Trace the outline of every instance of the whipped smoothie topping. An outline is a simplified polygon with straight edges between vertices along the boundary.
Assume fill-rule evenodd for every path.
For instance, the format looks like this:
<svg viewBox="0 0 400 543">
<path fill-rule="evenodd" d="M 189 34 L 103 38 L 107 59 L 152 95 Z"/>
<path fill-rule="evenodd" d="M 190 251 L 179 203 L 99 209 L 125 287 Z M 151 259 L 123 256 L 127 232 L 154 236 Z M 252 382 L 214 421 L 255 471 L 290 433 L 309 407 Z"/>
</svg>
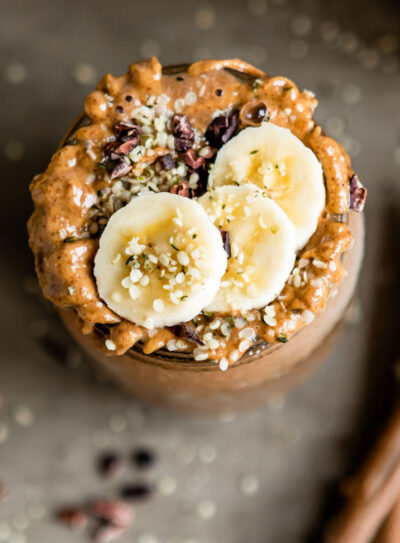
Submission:
<svg viewBox="0 0 400 543">
<path fill-rule="evenodd" d="M 156 58 L 131 65 L 125 77 L 106 76 L 85 100 L 85 113 L 52 159 L 45 172 L 35 177 L 30 187 L 36 208 L 29 222 L 30 244 L 35 255 L 36 268 L 43 294 L 59 306 L 73 309 L 81 320 L 83 333 L 95 336 L 101 349 L 108 354 L 122 354 L 139 342 L 146 354 L 162 348 L 191 353 L 192 361 L 215 360 L 223 370 L 237 361 L 251 346 L 263 340 L 268 343 L 285 342 L 302 327 L 312 322 L 335 291 L 344 274 L 339 255 L 351 248 L 352 236 L 345 217 L 352 210 L 361 212 L 367 192 L 351 168 L 350 159 L 338 143 L 322 134 L 312 117 L 317 102 L 311 91 L 300 92 L 292 81 L 282 77 L 270 77 L 242 60 L 206 61 L 163 69 Z"/>
</svg>

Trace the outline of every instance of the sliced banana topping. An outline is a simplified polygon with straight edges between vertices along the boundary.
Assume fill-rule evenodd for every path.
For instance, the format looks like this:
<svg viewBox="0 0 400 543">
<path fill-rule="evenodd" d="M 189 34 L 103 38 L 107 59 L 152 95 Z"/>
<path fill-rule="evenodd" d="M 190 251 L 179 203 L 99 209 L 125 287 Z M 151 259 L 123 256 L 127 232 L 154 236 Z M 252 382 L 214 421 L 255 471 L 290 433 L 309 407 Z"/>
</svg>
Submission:
<svg viewBox="0 0 400 543">
<path fill-rule="evenodd" d="M 207 311 L 226 312 L 264 307 L 279 295 L 289 275 L 295 260 L 296 230 L 281 207 L 254 185 L 248 184 L 243 186 L 226 185 L 207 192 L 199 200 L 217 227 L 229 234 L 231 256 L 228 260 L 228 266 L 221 282 L 220 288 L 212 302 L 206 307 Z"/>
<path fill-rule="evenodd" d="M 214 298 L 227 265 L 227 258 L 219 231 L 212 223 L 203 208 L 195 201 L 169 193 L 156 193 L 136 197 L 129 204 L 112 215 L 100 239 L 99 249 L 96 256 L 94 271 L 100 296 L 115 313 L 137 324 L 150 328 L 174 325 L 192 319 Z"/>
<path fill-rule="evenodd" d="M 261 189 L 283 209 L 296 228 L 296 250 L 302 249 L 316 229 L 320 214 L 325 204 L 325 192 L 322 167 L 314 153 L 308 148 L 288 129 L 269 123 L 264 123 L 259 127 L 252 127 L 244 129 L 221 148 L 217 155 L 215 164 L 209 176 L 209 188 L 229 184 L 253 183 Z"/>
</svg>

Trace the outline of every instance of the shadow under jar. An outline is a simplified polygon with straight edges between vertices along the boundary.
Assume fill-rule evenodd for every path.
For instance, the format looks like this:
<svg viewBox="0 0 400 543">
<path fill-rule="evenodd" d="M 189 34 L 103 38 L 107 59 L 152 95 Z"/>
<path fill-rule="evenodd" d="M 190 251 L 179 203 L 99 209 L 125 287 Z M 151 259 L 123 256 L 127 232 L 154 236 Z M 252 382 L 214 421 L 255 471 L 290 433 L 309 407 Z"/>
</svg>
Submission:
<svg viewBox="0 0 400 543">
<path fill-rule="evenodd" d="M 269 396 L 284 393 L 308 375 L 313 368 L 327 355 L 336 337 L 344 313 L 353 295 L 363 256 L 364 242 L 364 216 L 360 213 L 349 211 L 346 215 L 336 218 L 347 223 L 354 240 L 351 250 L 345 251 L 339 259 L 346 274 L 337 286 L 337 292 L 316 315 L 314 320 L 294 333 L 286 343 L 269 343 L 259 340 L 236 362 L 223 372 L 215 361 L 196 361 L 190 353 L 171 352 L 164 348 L 149 354 L 143 354 L 140 341 L 121 356 L 106 354 L 99 349 L 99 341 L 103 341 L 106 328 L 98 325 L 90 335 L 82 334 L 82 325 L 74 310 L 60 307 L 59 312 L 66 327 L 81 347 L 88 353 L 93 364 L 114 382 L 120 385 L 136 398 L 144 402 L 184 411 L 207 413 L 230 412 L 235 410 L 252 408 L 265 402 Z M 236 70 L 250 66 L 241 61 L 233 61 L 234 67 L 225 67 L 227 72 L 246 81 L 254 81 L 260 72 L 250 67 L 250 74 Z M 79 127 L 88 124 L 88 118 L 82 115 L 65 136 L 60 148 L 70 143 L 74 133 Z M 187 72 L 189 64 L 163 68 L 163 74 L 175 75 Z"/>
</svg>

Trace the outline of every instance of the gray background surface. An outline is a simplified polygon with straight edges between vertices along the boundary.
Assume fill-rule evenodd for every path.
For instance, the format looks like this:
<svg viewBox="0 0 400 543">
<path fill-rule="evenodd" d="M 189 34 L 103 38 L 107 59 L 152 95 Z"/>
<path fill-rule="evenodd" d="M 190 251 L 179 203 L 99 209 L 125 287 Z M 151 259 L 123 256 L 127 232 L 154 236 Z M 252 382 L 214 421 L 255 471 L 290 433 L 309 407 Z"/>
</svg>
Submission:
<svg viewBox="0 0 400 543">
<path fill-rule="evenodd" d="M 399 230 L 398 226 L 400 147 L 399 13 L 395 2 L 327 2 L 283 0 L 216 1 L 212 3 L 149 0 L 142 2 L 14 0 L 2 3 L 0 22 L 0 159 L 3 204 L 0 216 L 1 266 L 0 297 L 1 302 L 0 421 L 0 480 L 9 485 L 10 498 L 0 506 L 0 543 L 64 543 L 85 540 L 54 523 L 51 512 L 60 504 L 80 502 L 94 495 L 113 494 L 119 482 L 103 482 L 94 471 L 94 460 L 102 448 L 111 447 L 127 452 L 139 444 L 155 448 L 160 462 L 147 477 L 160 488 L 153 500 L 137 507 L 136 524 L 123 541 L 139 543 L 292 543 L 320 540 L 317 524 L 329 514 L 333 484 L 357 462 L 386 411 L 395 390 L 397 339 L 399 331 L 398 296 Z M 357 296 L 346 317 L 347 325 L 332 353 L 311 379 L 287 398 L 272 398 L 264 408 L 244 415 L 227 414 L 216 419 L 189 418 L 143 408 L 93 375 L 82 355 L 63 330 L 52 308 L 41 299 L 36 286 L 24 225 L 31 209 L 27 186 L 33 175 L 42 170 L 70 123 L 81 109 L 83 99 L 103 73 L 122 74 L 131 61 L 156 53 L 164 63 L 172 63 L 206 57 L 241 57 L 276 75 L 287 75 L 300 86 L 314 90 L 321 102 L 316 115 L 329 134 L 341 141 L 352 155 L 354 167 L 369 190 L 367 211 L 367 250 Z M 122 474 L 120 481 L 137 480 L 138 475 L 131 467 Z"/>
</svg>

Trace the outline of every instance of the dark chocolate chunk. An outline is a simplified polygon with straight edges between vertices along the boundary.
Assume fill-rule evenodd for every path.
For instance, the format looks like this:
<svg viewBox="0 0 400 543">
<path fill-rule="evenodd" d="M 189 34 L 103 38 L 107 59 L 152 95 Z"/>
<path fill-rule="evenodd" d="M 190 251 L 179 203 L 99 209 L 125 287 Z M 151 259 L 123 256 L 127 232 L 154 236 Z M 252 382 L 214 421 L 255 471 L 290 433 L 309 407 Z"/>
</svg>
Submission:
<svg viewBox="0 0 400 543">
<path fill-rule="evenodd" d="M 131 483 L 123 486 L 120 490 L 120 494 L 123 499 L 130 501 L 143 500 L 147 499 L 151 496 L 153 492 L 151 487 L 144 483 Z"/>
<path fill-rule="evenodd" d="M 186 116 L 184 115 L 179 115 L 175 114 L 173 120 L 173 134 L 175 138 L 175 148 L 177 152 L 181 153 L 186 151 L 193 146 L 194 138 L 194 132 Z"/>
<path fill-rule="evenodd" d="M 128 95 L 126 96 L 125 97 L 125 101 L 130 102 L 133 100 L 133 96 L 129 95 Z"/>
<path fill-rule="evenodd" d="M 169 153 L 161 157 L 160 161 L 162 165 L 165 170 L 170 170 L 174 168 L 175 166 L 175 161 L 171 154 Z"/>
<path fill-rule="evenodd" d="M 112 169 L 110 175 L 111 179 L 114 179 L 122 176 L 125 175 L 130 172 L 132 168 L 132 164 L 129 164 L 123 160 L 119 160 Z"/>
<path fill-rule="evenodd" d="M 355 173 L 350 180 L 350 207 L 353 211 L 359 212 L 363 211 L 364 206 L 367 195 L 367 190 L 362 184 L 359 180 L 358 176 Z"/>
<path fill-rule="evenodd" d="M 115 475 L 117 473 L 123 468 L 122 456 L 115 452 L 107 452 L 99 458 L 98 465 L 98 470 L 101 475 L 106 477 Z"/>
<path fill-rule="evenodd" d="M 144 448 L 139 448 L 134 450 L 132 454 L 132 460 L 135 465 L 140 469 L 147 469 L 154 465 L 156 457 L 154 453 L 150 449 Z"/>
<path fill-rule="evenodd" d="M 228 258 L 231 258 L 231 254 L 230 237 L 229 233 L 230 232 L 219 229 L 222 239 L 224 248 Z"/>
<path fill-rule="evenodd" d="M 124 112 L 124 110 L 122 106 L 118 105 L 119 106 L 115 106 L 117 107 L 115 108 L 118 113 L 123 114 Z"/>
<path fill-rule="evenodd" d="M 209 125 L 205 133 L 205 136 L 207 140 L 212 147 L 219 148 L 225 143 L 236 133 L 238 129 L 239 119 L 239 115 L 238 111 L 234 111 L 230 117 L 224 116 L 219 116 L 213 119 Z"/>
<path fill-rule="evenodd" d="M 168 328 L 173 332 L 173 334 L 180 338 L 196 344 L 204 346 L 204 343 L 193 326 L 187 323 L 182 323 Z"/>
<path fill-rule="evenodd" d="M 218 88 L 218 90 L 217 88 L 215 92 L 216 96 L 218 96 L 219 97 L 223 95 L 223 89 Z"/>
</svg>

